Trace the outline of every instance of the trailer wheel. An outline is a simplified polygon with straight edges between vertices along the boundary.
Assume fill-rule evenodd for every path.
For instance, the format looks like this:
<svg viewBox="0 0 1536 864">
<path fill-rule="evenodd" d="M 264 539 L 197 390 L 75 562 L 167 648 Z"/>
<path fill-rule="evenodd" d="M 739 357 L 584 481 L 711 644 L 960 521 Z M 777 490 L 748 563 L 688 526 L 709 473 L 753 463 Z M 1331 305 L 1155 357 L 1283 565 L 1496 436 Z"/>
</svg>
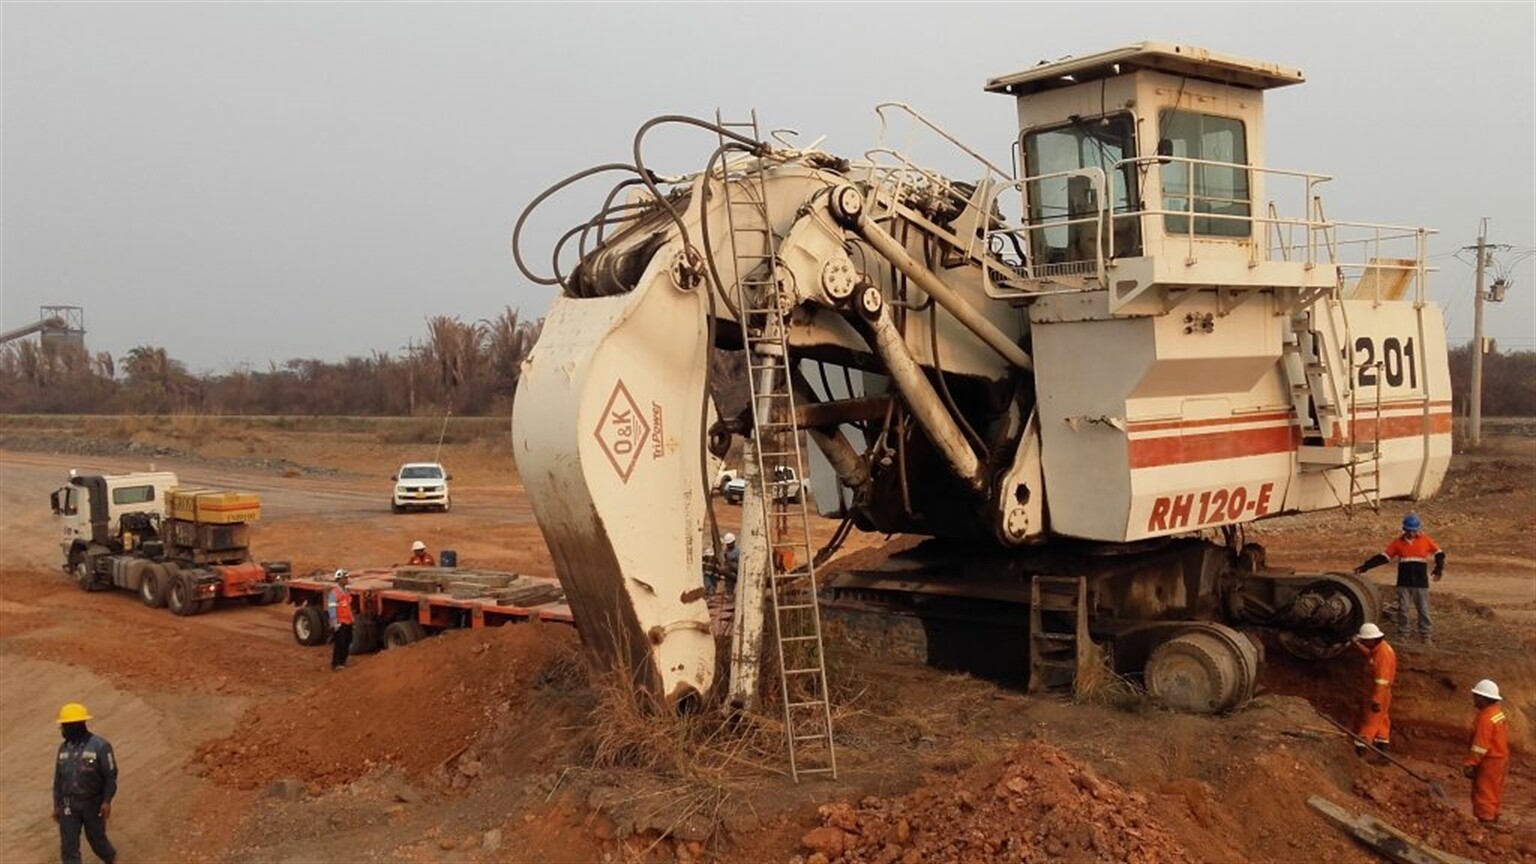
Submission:
<svg viewBox="0 0 1536 864">
<path fill-rule="evenodd" d="M 190 576 L 184 573 L 178 573 L 170 580 L 167 598 L 167 605 L 171 612 L 178 616 L 190 616 L 198 613 L 200 604 L 196 599 L 194 585 Z"/>
<path fill-rule="evenodd" d="M 162 566 L 152 564 L 145 570 L 139 585 L 138 593 L 143 604 L 150 608 L 160 608 L 166 604 L 165 591 L 167 573 Z"/>
<path fill-rule="evenodd" d="M 412 620 L 403 620 L 390 623 L 385 629 L 383 635 L 383 646 L 385 650 L 407 646 L 425 637 L 426 633 L 421 624 Z"/>
<path fill-rule="evenodd" d="M 297 642 L 301 645 L 311 647 L 326 644 L 328 637 L 328 622 L 326 616 L 318 606 L 308 605 L 295 610 L 292 620 L 292 631 Z"/>
<path fill-rule="evenodd" d="M 369 618 L 360 618 L 354 622 L 353 627 L 352 641 L 348 653 L 360 655 L 377 652 L 382 647 L 382 643 L 379 624 L 376 620 Z"/>
</svg>

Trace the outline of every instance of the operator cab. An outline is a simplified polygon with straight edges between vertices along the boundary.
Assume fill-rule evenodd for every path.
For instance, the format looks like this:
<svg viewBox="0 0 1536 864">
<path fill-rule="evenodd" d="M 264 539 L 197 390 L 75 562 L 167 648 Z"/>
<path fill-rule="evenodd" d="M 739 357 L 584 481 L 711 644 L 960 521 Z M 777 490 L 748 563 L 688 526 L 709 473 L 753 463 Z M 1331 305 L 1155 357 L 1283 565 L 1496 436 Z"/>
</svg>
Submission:
<svg viewBox="0 0 1536 864">
<path fill-rule="evenodd" d="M 1295 284 L 1307 274 L 1272 271 L 1269 263 L 1291 264 L 1270 245 L 1269 226 L 1305 224 L 1314 185 L 1327 177 L 1264 170 L 1263 99 L 1265 90 L 1303 82 L 1302 72 L 1272 64 L 1235 58 L 1184 45 L 1146 42 L 1092 55 L 1050 62 L 987 82 L 987 91 L 1016 96 L 1020 133 L 1016 143 L 1023 198 L 1022 244 L 1029 254 L 1024 276 L 1033 280 L 1088 278 L 1105 285 L 1146 288 L 1152 284 L 1219 285 Z M 1294 201 L 1303 211 L 1278 221 L 1265 208 L 1265 178 L 1278 175 L 1295 182 Z"/>
</svg>

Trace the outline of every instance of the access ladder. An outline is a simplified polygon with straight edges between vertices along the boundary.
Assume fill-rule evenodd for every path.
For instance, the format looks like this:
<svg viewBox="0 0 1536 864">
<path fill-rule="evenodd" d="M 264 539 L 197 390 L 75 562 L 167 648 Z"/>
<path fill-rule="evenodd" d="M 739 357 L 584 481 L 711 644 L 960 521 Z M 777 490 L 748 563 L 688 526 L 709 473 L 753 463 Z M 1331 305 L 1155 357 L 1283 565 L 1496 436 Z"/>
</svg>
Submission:
<svg viewBox="0 0 1536 864">
<path fill-rule="evenodd" d="M 1298 460 L 1304 470 L 1344 472 L 1346 488 L 1338 503 L 1347 511 L 1361 502 L 1374 510 L 1380 506 L 1380 467 L 1381 389 L 1377 375 L 1373 422 L 1362 423 L 1360 399 L 1353 384 L 1356 374 L 1353 364 L 1344 361 L 1342 370 L 1332 367 L 1334 351 L 1352 351 L 1346 319 L 1342 334 L 1327 301 L 1310 303 L 1290 313 L 1290 333 L 1283 344 L 1282 367 L 1290 384 L 1291 396 L 1299 427 Z M 1369 439 L 1360 436 L 1359 431 L 1364 428 L 1372 429 Z"/>
<path fill-rule="evenodd" d="M 796 781 L 806 774 L 827 774 L 836 778 L 836 761 L 807 504 L 801 480 L 805 475 L 793 400 L 786 320 L 790 312 L 780 291 L 776 240 L 769 219 L 761 154 L 734 163 L 743 170 L 733 174 L 730 162 L 723 171 L 725 208 L 734 265 L 737 311 L 748 362 L 753 428 L 748 457 L 756 460 L 756 493 L 762 498 L 767 544 L 768 590 L 771 600 L 791 771 Z M 750 122 L 731 124 L 716 118 L 721 129 L 736 129 L 760 142 L 755 111 Z M 779 466 L 794 467 L 794 479 L 788 482 L 776 482 Z"/>
<path fill-rule="evenodd" d="M 1080 577 L 1066 577 L 1034 575 L 1031 582 L 1031 599 L 1029 616 L 1030 663 L 1027 692 L 1074 688 L 1079 670 L 1091 663 L 1092 645 L 1088 630 L 1087 579 Z"/>
</svg>

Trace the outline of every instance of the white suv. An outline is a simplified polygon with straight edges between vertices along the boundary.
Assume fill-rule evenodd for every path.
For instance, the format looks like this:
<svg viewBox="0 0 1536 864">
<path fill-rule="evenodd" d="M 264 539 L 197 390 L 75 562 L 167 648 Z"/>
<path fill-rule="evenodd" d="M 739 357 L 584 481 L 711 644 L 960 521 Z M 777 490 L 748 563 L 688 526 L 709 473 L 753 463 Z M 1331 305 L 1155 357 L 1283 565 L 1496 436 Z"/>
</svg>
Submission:
<svg viewBox="0 0 1536 864">
<path fill-rule="evenodd" d="M 391 479 L 395 481 L 391 504 L 392 512 L 399 513 L 410 508 L 437 509 L 447 513 L 451 505 L 448 482 L 451 478 L 439 463 L 405 463 Z"/>
</svg>

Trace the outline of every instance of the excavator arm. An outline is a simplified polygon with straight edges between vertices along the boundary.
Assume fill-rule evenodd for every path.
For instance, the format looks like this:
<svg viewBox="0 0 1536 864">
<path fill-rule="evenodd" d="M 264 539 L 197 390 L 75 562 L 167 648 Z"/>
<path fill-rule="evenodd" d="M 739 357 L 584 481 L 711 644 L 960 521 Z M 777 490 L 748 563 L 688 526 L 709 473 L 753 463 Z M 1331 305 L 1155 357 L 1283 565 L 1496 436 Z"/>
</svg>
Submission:
<svg viewBox="0 0 1536 864">
<path fill-rule="evenodd" d="M 875 198 L 888 211 L 878 220 L 864 211 L 869 190 L 809 158 L 784 158 L 766 171 L 760 186 L 769 203 L 751 211 L 768 223 L 749 233 L 724 184 L 741 182 L 723 171 L 688 178 L 687 191 L 624 220 L 572 273 L 521 376 L 513 427 L 519 469 L 584 637 L 607 663 L 630 670 L 648 691 L 669 701 L 710 690 L 714 665 L 710 619 L 700 577 L 703 553 L 711 544 L 706 447 L 711 430 L 722 440 L 709 396 L 710 353 L 714 345 L 741 345 L 752 328 L 783 326 L 797 359 L 790 371 L 804 428 L 842 489 L 824 509 L 845 511 L 870 527 L 901 531 L 924 519 L 911 491 L 924 482 L 962 491 L 965 513 L 993 513 L 994 533 L 1022 540 L 1043 530 L 1038 457 L 1019 460 L 1013 453 L 1028 427 L 1027 408 L 1002 404 L 988 442 L 1009 446 L 1004 456 L 986 456 L 963 427 L 935 364 L 941 355 L 994 401 L 1020 391 L 1015 379 L 1028 373 L 1030 358 L 1019 345 L 1018 313 L 987 314 L 963 286 L 976 284 L 973 262 L 943 279 L 907 250 L 935 244 L 901 202 Z M 779 308 L 789 310 L 783 321 L 763 321 L 767 298 L 753 295 L 750 267 L 775 260 Z M 885 407 L 883 433 L 857 447 L 842 430 L 849 414 L 867 410 L 872 398 Z M 862 392 L 817 392 L 805 370 L 815 362 L 836 363 L 844 381 L 863 380 Z M 741 542 L 745 562 L 767 558 L 767 540 L 749 526 L 761 500 L 751 500 Z M 1014 489 L 1034 482 L 1028 516 L 1014 494 L 1008 507 L 994 503 L 1000 477 Z M 923 470 L 906 478 L 907 496 L 895 506 L 889 493 L 903 481 L 892 457 Z M 773 250 L 742 248 L 768 232 L 779 238 Z M 943 518 L 974 533 L 975 516 Z M 909 234 L 907 245 L 891 235 L 891 225 Z M 895 292 L 891 280 L 911 280 Z"/>
</svg>

